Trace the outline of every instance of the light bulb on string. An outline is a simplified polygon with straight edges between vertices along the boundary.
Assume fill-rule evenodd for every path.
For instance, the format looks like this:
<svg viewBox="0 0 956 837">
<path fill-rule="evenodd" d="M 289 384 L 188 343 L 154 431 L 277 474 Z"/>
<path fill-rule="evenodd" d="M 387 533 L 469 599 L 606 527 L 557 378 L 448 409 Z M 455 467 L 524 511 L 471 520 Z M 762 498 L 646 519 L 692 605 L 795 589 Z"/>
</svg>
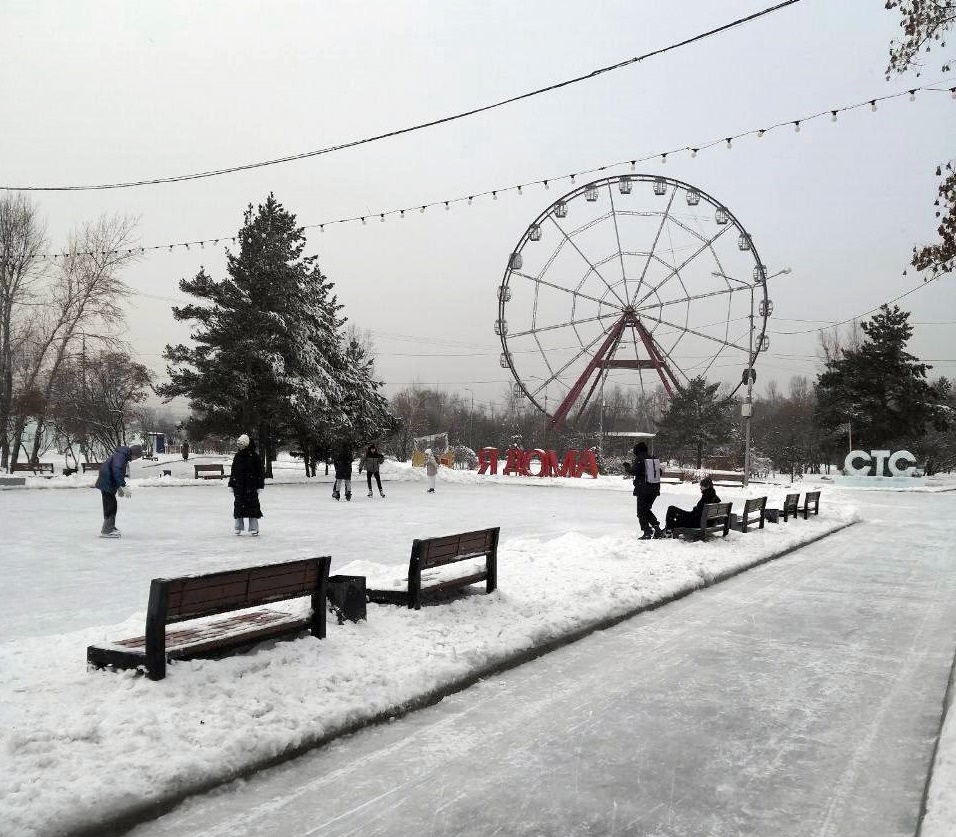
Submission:
<svg viewBox="0 0 956 837">
<path fill-rule="evenodd" d="M 325 229 L 325 225 L 324 224 L 320 224 L 320 232 L 323 233 L 324 233 Z"/>
<path fill-rule="evenodd" d="M 450 201 L 445 201 L 444 204 L 445 210 L 447 211 L 450 209 L 449 202 Z"/>
<path fill-rule="evenodd" d="M 662 153 L 661 158 L 662 165 L 666 165 L 667 159 L 667 155 L 666 153 Z"/>
<path fill-rule="evenodd" d="M 420 208 L 420 214 L 424 214 L 426 208 L 423 204 Z"/>
<path fill-rule="evenodd" d="M 362 224 L 365 225 L 366 225 L 366 217 L 362 215 L 361 220 Z"/>
<path fill-rule="evenodd" d="M 832 112 L 831 110 L 831 120 L 832 122 L 836 122 L 838 121 L 837 116 L 837 110 L 833 110 Z"/>
<path fill-rule="evenodd" d="M 577 177 L 573 174 L 571 175 L 570 176 L 570 182 L 573 186 L 575 183 L 575 177 Z"/>
<path fill-rule="evenodd" d="M 468 205 L 472 205 L 473 201 L 473 196 L 469 196 L 468 199 Z"/>
<path fill-rule="evenodd" d="M 731 150 L 732 146 L 732 138 L 728 137 L 727 139 L 726 137 L 726 148 Z"/>
<path fill-rule="evenodd" d="M 916 91 L 914 90 L 910 90 L 909 93 L 909 99 L 911 102 L 915 101 L 916 97 Z"/>
<path fill-rule="evenodd" d="M 870 103 L 871 107 L 871 111 L 875 112 L 876 110 L 877 112 L 877 107 L 876 100 L 871 100 Z"/>
<path fill-rule="evenodd" d="M 405 210 L 403 209 L 401 210 L 400 211 L 400 219 L 404 219 L 405 217 Z"/>
<path fill-rule="evenodd" d="M 950 89 L 951 94 L 951 98 L 956 99 L 956 87 L 954 87 Z"/>
<path fill-rule="evenodd" d="M 549 190 L 549 181 L 544 179 L 543 184 L 545 190 Z"/>
<path fill-rule="evenodd" d="M 636 169 L 636 160 L 631 160 L 630 163 L 631 172 L 634 172 Z"/>
<path fill-rule="evenodd" d="M 690 154 L 691 158 L 695 158 L 697 156 L 698 150 L 697 148 L 692 148 Z"/>
<path fill-rule="evenodd" d="M 494 190 L 492 192 L 492 197 L 494 201 L 497 201 L 497 192 L 498 191 Z"/>
<path fill-rule="evenodd" d="M 760 129 L 757 133 L 757 138 L 761 138 L 765 135 L 765 131 L 764 129 Z"/>
<path fill-rule="evenodd" d="M 385 221 L 385 217 L 384 213 L 380 213 L 380 220 L 383 224 Z"/>
<path fill-rule="evenodd" d="M 518 185 L 517 187 L 517 191 L 518 195 L 522 195 L 523 194 L 521 185 Z"/>
<path fill-rule="evenodd" d="M 798 120 L 793 123 L 794 124 L 795 132 L 799 133 L 801 129 L 800 121 Z"/>
</svg>

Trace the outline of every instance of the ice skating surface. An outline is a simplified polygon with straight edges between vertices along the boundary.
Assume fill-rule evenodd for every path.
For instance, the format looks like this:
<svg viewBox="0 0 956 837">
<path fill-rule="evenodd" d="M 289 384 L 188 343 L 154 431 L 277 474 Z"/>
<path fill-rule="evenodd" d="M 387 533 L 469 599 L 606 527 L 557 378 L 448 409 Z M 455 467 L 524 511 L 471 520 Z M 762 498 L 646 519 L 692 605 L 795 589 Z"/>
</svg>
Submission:
<svg viewBox="0 0 956 837">
<path fill-rule="evenodd" d="M 861 502 L 865 522 L 786 557 L 591 637 L 386 726 L 374 727 L 261 775 L 184 804 L 180 809 L 133 832 L 137 835 L 536 835 L 866 835 L 912 835 L 915 829 L 953 655 L 956 630 L 956 572 L 951 525 L 956 497 L 878 493 Z"/>
</svg>

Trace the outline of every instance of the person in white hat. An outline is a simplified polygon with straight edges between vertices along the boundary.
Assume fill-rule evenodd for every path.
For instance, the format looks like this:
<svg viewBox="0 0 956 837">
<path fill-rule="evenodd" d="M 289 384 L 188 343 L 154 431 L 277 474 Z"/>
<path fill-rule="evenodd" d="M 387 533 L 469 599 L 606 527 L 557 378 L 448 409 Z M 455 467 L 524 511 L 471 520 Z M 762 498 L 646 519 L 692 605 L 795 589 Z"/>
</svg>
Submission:
<svg viewBox="0 0 956 837">
<path fill-rule="evenodd" d="M 241 535 L 244 530 L 245 519 L 248 519 L 248 528 L 250 536 L 259 536 L 259 519 L 263 517 L 257 492 L 264 487 L 264 474 L 262 465 L 254 445 L 247 434 L 241 434 L 237 440 L 237 450 L 232 465 L 228 486 L 234 491 L 234 505 L 235 535 Z"/>
<path fill-rule="evenodd" d="M 431 448 L 425 449 L 425 468 L 428 486 L 427 493 L 435 493 L 436 478 L 438 471 L 438 463 Z"/>
</svg>

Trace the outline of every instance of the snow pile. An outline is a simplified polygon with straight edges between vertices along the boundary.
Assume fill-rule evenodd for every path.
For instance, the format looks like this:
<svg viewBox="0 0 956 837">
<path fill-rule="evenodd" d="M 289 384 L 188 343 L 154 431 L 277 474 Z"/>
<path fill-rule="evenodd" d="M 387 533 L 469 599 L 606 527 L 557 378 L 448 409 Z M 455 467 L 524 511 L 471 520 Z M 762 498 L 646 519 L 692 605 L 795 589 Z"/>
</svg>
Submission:
<svg viewBox="0 0 956 837">
<path fill-rule="evenodd" d="M 0 770 L 0 818 L 6 835 L 36 835 L 96 824 L 151 801 L 158 801 L 211 783 L 385 713 L 398 712 L 431 693 L 450 688 L 521 653 L 690 590 L 826 534 L 858 518 L 854 510 L 832 506 L 817 517 L 706 543 L 638 542 L 632 530 L 592 536 L 573 531 L 548 541 L 528 537 L 503 541 L 499 554 L 499 591 L 489 596 L 478 594 L 417 610 L 369 604 L 367 622 L 339 626 L 331 619 L 326 641 L 308 637 L 260 646 L 255 651 L 218 660 L 172 663 L 166 680 L 156 683 L 132 672 L 86 671 L 84 651 L 87 644 L 142 633 L 145 614 L 140 613 L 120 624 L 49 636 L 18 639 L 0 645 L 0 676 L 3 764 Z M 404 567 L 356 560 L 334 572 L 367 575 L 369 584 L 395 586 L 404 576 Z M 415 479 L 395 468 L 391 478 Z M 285 558 L 262 553 L 262 562 Z"/>
</svg>

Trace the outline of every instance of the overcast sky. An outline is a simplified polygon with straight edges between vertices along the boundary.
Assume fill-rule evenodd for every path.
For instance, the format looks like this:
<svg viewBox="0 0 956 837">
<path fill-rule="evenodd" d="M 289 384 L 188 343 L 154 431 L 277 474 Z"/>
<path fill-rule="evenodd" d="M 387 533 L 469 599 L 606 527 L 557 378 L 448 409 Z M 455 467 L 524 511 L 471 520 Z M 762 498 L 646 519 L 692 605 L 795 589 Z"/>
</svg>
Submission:
<svg viewBox="0 0 956 837">
<path fill-rule="evenodd" d="M 930 55 L 923 76 L 884 78 L 889 43 L 899 19 L 878 1 L 806 0 L 746 26 L 572 86 L 455 122 L 336 153 L 208 179 L 124 189 L 33 193 L 47 221 L 51 253 L 62 247 L 72 226 L 108 212 L 137 216 L 139 241 L 144 247 L 235 236 L 245 207 L 272 192 L 301 223 L 352 324 L 371 331 L 388 394 L 415 382 L 499 404 L 513 379 L 499 364 L 496 291 L 511 253 L 532 220 L 572 186 L 567 175 L 793 120 L 939 81 L 940 58 Z M 188 174 L 307 152 L 475 108 L 649 52 L 771 5 L 769 0 L 634 2 L 236 2 L 1 2 L 0 83 L 4 127 L 0 134 L 0 186 L 101 184 Z M 827 117 L 702 151 L 639 164 L 637 172 L 666 175 L 692 184 L 725 204 L 752 236 L 769 273 L 793 269 L 771 281 L 770 349 L 757 362 L 758 392 L 773 378 L 785 389 L 792 375 L 817 373 L 817 327 L 858 315 L 920 284 L 913 272 L 903 277 L 913 245 L 934 239 L 935 166 L 951 156 L 956 107 L 949 94 L 926 92 L 841 114 L 836 125 Z M 129 337 L 141 360 L 165 376 L 162 348 L 189 335 L 169 312 L 181 278 L 193 276 L 202 264 L 216 278 L 225 275 L 222 247 L 150 250 L 124 277 L 139 294 L 129 315 Z M 935 373 L 956 376 L 956 297 L 951 276 L 921 288 L 899 302 L 917 325 L 911 351 L 933 362 Z M 545 180 L 552 182 L 502 194 L 378 221 L 378 214 Z M 365 214 L 375 221 L 333 225 L 320 232 L 318 224 Z M 645 191 L 631 200 L 650 209 L 653 196 Z M 608 169 L 603 175 L 628 173 L 628 165 Z"/>
</svg>

